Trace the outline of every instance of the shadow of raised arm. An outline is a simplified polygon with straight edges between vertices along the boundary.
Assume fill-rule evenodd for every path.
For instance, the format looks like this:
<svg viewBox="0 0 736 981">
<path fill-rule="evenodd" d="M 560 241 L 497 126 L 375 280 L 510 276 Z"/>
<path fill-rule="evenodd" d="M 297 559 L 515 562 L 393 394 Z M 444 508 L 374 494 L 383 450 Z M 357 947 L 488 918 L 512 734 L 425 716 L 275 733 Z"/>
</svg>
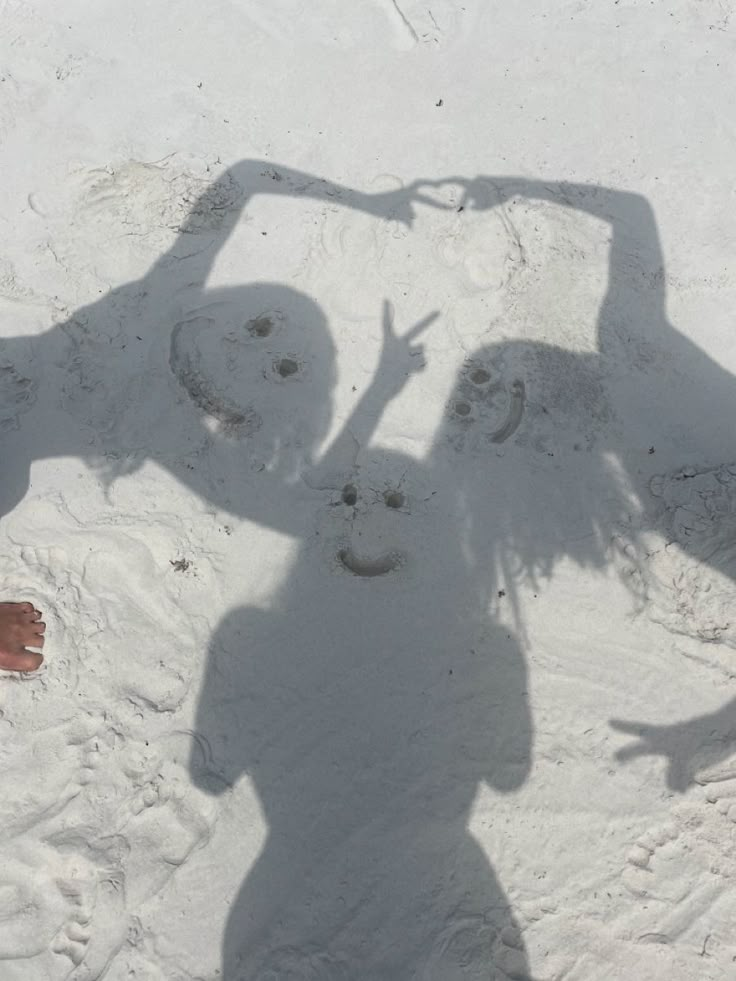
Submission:
<svg viewBox="0 0 736 981">
<path fill-rule="evenodd" d="M 386 220 L 398 221 L 411 228 L 415 216 L 414 205 L 420 202 L 435 208 L 443 208 L 441 204 L 422 194 L 420 189 L 430 183 L 418 180 L 402 188 L 374 193 L 363 192 L 304 172 L 265 160 L 245 159 L 231 166 L 209 184 L 194 202 L 175 242 L 153 266 L 147 278 L 158 278 L 174 261 L 178 263 L 184 258 L 197 260 L 200 268 L 195 281 L 204 282 L 219 252 L 227 241 L 249 203 L 258 195 L 282 196 L 325 201 Z M 210 241 L 199 249 L 192 243 L 193 236 L 205 235 Z"/>
</svg>

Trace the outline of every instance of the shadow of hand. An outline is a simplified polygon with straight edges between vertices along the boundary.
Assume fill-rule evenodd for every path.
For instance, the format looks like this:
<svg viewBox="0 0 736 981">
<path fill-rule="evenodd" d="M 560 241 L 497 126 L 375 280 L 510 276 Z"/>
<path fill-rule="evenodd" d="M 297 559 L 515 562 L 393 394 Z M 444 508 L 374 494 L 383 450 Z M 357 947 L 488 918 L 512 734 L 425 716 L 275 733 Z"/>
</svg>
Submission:
<svg viewBox="0 0 736 981">
<path fill-rule="evenodd" d="M 645 723 L 611 719 L 610 726 L 617 731 L 638 737 L 638 741 L 625 746 L 616 753 L 616 759 L 622 763 L 645 755 L 659 755 L 668 759 L 667 784 L 670 789 L 683 794 L 692 784 L 698 782 L 695 775 L 705 767 L 720 762 L 736 751 L 736 698 L 720 710 L 682 722 L 669 725 L 653 725 Z"/>
<path fill-rule="evenodd" d="M 395 397 L 403 388 L 411 374 L 421 371 L 424 367 L 424 347 L 413 343 L 438 317 L 438 311 L 430 313 L 402 335 L 397 334 L 394 328 L 394 312 L 391 303 L 386 299 L 383 308 L 383 340 L 381 354 L 375 377 L 375 383 L 379 385 L 384 396 L 388 399 Z"/>
<path fill-rule="evenodd" d="M 430 195 L 422 194 L 422 188 L 434 187 L 443 182 L 437 182 L 425 180 L 417 180 L 403 188 L 372 194 L 353 192 L 353 197 L 365 211 L 383 219 L 399 222 L 411 230 L 416 215 L 415 206 L 420 203 L 435 209 L 445 211 L 454 210 L 452 206 L 435 199 Z"/>
</svg>

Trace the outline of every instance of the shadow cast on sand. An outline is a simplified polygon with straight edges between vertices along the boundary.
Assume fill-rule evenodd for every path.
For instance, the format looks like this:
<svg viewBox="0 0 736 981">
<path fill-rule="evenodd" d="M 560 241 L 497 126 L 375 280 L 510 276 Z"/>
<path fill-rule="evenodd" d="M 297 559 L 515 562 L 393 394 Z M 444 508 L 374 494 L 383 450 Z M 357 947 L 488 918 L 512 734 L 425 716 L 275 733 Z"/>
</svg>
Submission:
<svg viewBox="0 0 736 981">
<path fill-rule="evenodd" d="M 2 358 L 19 376 L 33 380 L 36 403 L 20 431 L 4 433 L 3 513 L 15 506 L 27 490 L 31 462 L 56 455 L 86 458 L 110 481 L 152 458 L 212 505 L 297 538 L 294 560 L 268 611 L 245 607 L 228 614 L 211 643 L 196 728 L 210 746 L 216 776 L 192 767 L 193 778 L 214 795 L 248 773 L 268 826 L 267 840 L 231 909 L 225 934 L 222 975 L 227 981 L 528 979 L 527 957 L 513 909 L 467 824 L 480 787 L 507 794 L 522 786 L 530 772 L 533 742 L 525 660 L 516 635 L 488 612 L 501 586 L 520 619 L 513 583 L 523 575 L 546 576 L 564 555 L 592 568 L 605 566 L 612 524 L 645 501 L 655 465 L 629 435 L 647 419 L 647 443 L 657 444 L 657 464 L 713 466 L 733 458 L 729 422 L 736 397 L 735 379 L 667 322 L 664 267 L 654 215 L 643 197 L 600 187 L 497 177 L 447 179 L 464 190 L 463 208 L 490 211 L 515 198 L 549 203 L 593 216 L 611 226 L 608 283 L 599 314 L 596 351 L 583 354 L 536 341 L 491 342 L 474 352 L 462 370 L 451 405 L 468 405 L 467 419 L 447 418 L 424 461 L 381 449 L 357 464 L 354 431 L 367 446 L 384 412 L 411 374 L 413 344 L 430 318 L 400 337 L 384 312 L 384 349 L 375 377 L 332 444 L 315 459 L 330 425 L 336 356 L 325 316 L 313 299 L 276 281 L 207 289 L 211 266 L 247 203 L 258 193 L 314 198 L 411 226 L 416 203 L 437 207 L 429 182 L 371 196 L 262 161 L 246 161 L 233 167 L 201 195 L 172 249 L 140 280 L 127 284 L 36 339 L 12 338 L 2 341 Z M 535 415 L 590 436 L 585 462 L 573 483 L 543 453 L 522 487 L 493 452 L 502 441 L 524 445 L 525 422 Z M 275 423 L 250 396 L 267 376 L 276 385 L 298 372 L 302 384 L 291 388 Z M 236 387 L 217 385 L 207 367 L 223 355 L 223 339 L 235 338 Z M 651 751 L 683 757 L 681 734 L 637 728 Z M 319 536 L 306 536 L 294 497 L 307 495 Z M 579 533 L 573 540 L 559 532 L 560 510 L 574 510 Z M 504 408 L 500 424 L 484 428 L 474 406 Z M 50 440 L 46 421 L 61 403 L 67 415 Z M 171 394 L 162 412 L 161 387 Z M 271 462 L 255 473 L 253 460 Z"/>
</svg>

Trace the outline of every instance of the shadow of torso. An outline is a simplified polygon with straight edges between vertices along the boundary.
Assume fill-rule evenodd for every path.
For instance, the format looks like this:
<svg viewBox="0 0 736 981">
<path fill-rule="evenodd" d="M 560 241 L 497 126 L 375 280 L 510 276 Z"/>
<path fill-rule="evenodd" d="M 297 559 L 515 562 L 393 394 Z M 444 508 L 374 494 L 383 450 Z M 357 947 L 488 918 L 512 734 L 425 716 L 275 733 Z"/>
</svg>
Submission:
<svg viewBox="0 0 736 981">
<path fill-rule="evenodd" d="M 229 915 L 224 954 L 225 978 L 449 979 L 488 976 L 489 964 L 501 979 L 505 962 L 515 977 L 526 977 L 525 959 L 516 937 L 513 915 L 486 856 L 468 830 L 472 804 L 482 782 L 502 792 L 521 786 L 528 772 L 532 742 L 524 660 L 513 636 L 488 618 L 489 578 L 472 569 L 461 547 L 460 507 L 449 469 L 442 474 L 407 458 L 383 453 L 381 471 L 406 474 L 409 487 L 434 488 L 430 503 L 408 495 L 401 508 L 389 508 L 366 472 L 356 482 L 357 506 L 352 509 L 322 493 L 316 534 L 303 541 L 285 582 L 269 611 L 246 608 L 230 613 L 215 637 L 200 702 L 197 730 L 208 739 L 215 759 L 233 762 L 222 775 L 230 782 L 247 771 L 262 805 L 268 838 Z M 354 575 L 338 558 L 348 549 L 368 565 L 375 556 L 393 554 L 399 567 L 378 576 Z"/>
</svg>

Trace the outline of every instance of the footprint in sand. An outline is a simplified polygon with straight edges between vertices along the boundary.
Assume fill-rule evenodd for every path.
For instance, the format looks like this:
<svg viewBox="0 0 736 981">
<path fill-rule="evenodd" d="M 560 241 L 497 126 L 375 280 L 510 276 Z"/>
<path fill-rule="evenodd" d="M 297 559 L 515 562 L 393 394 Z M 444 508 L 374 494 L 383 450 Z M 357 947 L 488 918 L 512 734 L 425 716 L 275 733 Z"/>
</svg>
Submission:
<svg viewBox="0 0 736 981">
<path fill-rule="evenodd" d="M 690 883 L 695 880 L 700 869 L 688 871 L 688 863 L 677 862 L 683 850 L 688 851 L 687 846 L 677 842 L 681 832 L 677 824 L 672 822 L 650 830 L 641 835 L 627 855 L 622 877 L 627 889 L 637 897 L 663 899 L 675 901 L 688 891 Z"/>
<path fill-rule="evenodd" d="M 736 855 L 733 851 L 731 835 L 723 836 L 722 814 L 701 805 L 688 804 L 675 808 L 672 821 L 643 833 L 628 854 L 621 879 L 628 891 L 641 901 L 641 906 L 631 911 L 628 928 L 640 943 L 670 944 L 694 930 L 700 935 L 711 930 L 714 934 L 722 932 L 725 924 L 731 923 L 736 910 L 731 883 L 736 870 Z M 730 804 L 724 803 L 718 809 L 728 814 Z M 712 797 L 718 804 L 722 800 L 717 791 Z"/>
<path fill-rule="evenodd" d="M 215 819 L 215 806 L 210 798 L 193 788 L 187 772 L 181 764 L 167 760 L 161 760 L 155 772 L 123 806 L 116 816 L 117 834 L 126 842 L 126 855 L 124 861 L 127 901 L 131 910 L 158 892 L 179 867 L 183 866 L 194 851 L 206 844 L 210 837 Z"/>
<path fill-rule="evenodd" d="M 0 855 L 0 914 L 3 926 L 0 932 L 0 957 L 3 981 L 95 981 L 103 975 L 114 953 L 119 949 L 125 935 L 124 896 L 121 882 L 107 871 L 91 864 L 78 855 L 65 856 L 47 845 L 25 842 L 12 853 Z"/>
<path fill-rule="evenodd" d="M 67 807 L 93 779 L 103 727 L 102 717 L 86 713 L 68 723 L 34 733 L 18 731 L 7 722 L 3 727 L 3 736 L 0 745 L 0 768 L 3 774 L 3 793 L 0 799 L 0 820 L 5 837 L 25 834 L 35 827 L 60 815 Z"/>
<path fill-rule="evenodd" d="M 736 825 L 736 773 L 732 778 L 712 784 L 708 786 L 706 795 L 709 802 L 715 805 L 717 810 L 732 823 Z"/>
<path fill-rule="evenodd" d="M 187 769 L 191 740 L 187 733 L 168 736 L 155 747 L 121 737 L 116 725 L 110 724 L 95 751 L 98 757 L 88 769 L 85 785 L 63 807 L 44 814 L 43 843 L 22 836 L 10 862 L 0 857 L 0 916 L 4 917 L 0 938 L 0 955 L 9 967 L 0 969 L 0 978 L 22 981 L 97 981 L 122 947 L 139 907 L 157 893 L 198 848 L 208 842 L 217 814 L 213 798 L 193 787 Z"/>
<path fill-rule="evenodd" d="M 157 891 L 190 856 L 209 839 L 216 817 L 217 806 L 212 797 L 193 787 L 187 770 L 191 741 L 189 734 L 173 734 L 152 745 L 120 737 L 118 726 L 111 725 L 106 739 L 100 743 L 99 757 L 85 791 L 64 814 L 64 818 L 51 826 L 48 838 L 59 850 L 78 850 L 89 859 L 110 868 L 124 884 L 128 910 L 133 910 Z"/>
</svg>

